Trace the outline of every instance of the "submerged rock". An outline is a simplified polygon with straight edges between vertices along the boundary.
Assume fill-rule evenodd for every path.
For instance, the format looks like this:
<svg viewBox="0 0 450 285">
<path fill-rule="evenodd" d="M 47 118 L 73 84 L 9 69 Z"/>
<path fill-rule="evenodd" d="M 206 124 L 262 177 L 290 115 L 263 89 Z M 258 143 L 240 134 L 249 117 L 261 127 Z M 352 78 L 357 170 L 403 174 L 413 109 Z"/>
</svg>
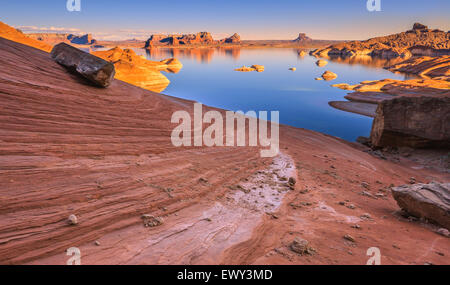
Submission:
<svg viewBox="0 0 450 285">
<path fill-rule="evenodd" d="M 58 63 L 73 71 L 77 72 L 78 74 L 92 82 L 98 86 L 103 87 L 108 87 L 114 79 L 115 69 L 113 64 L 105 60 L 90 54 L 64 43 L 57 44 L 51 52 L 51 57 Z"/>
<path fill-rule="evenodd" d="M 392 188 L 392 193 L 394 198 L 402 209 L 412 215 L 419 218 L 424 218 L 436 223 L 450 230 L 450 183 L 431 183 L 429 184 L 423 184 L 405 185 Z"/>
</svg>

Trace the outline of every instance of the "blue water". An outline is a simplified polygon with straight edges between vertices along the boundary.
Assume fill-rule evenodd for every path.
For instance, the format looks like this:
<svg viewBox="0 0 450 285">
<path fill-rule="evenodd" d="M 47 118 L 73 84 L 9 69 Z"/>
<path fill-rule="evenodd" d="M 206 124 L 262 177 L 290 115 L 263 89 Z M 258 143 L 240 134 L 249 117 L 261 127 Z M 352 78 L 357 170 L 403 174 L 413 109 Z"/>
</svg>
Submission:
<svg viewBox="0 0 450 285">
<path fill-rule="evenodd" d="M 177 74 L 166 73 L 171 83 L 163 93 L 173 96 L 197 101 L 207 105 L 234 111 L 280 111 L 280 123 L 292 126 L 314 130 L 342 138 L 353 142 L 358 136 L 369 136 L 371 127 L 372 118 L 337 110 L 328 105 L 329 101 L 346 100 L 342 98 L 349 92 L 330 86 L 336 83 L 345 83 L 354 84 L 362 81 L 387 78 L 404 79 L 404 75 L 396 75 L 382 68 L 368 65 L 331 62 L 323 68 L 315 65 L 317 59 L 308 55 L 302 58 L 298 56 L 297 50 L 285 48 L 265 48 L 261 49 L 222 50 L 218 49 L 177 50 L 163 49 L 151 52 L 139 51 L 137 53 L 146 54 L 148 59 L 159 60 L 175 56 L 183 63 L 183 69 Z M 250 66 L 254 64 L 265 65 L 265 72 L 238 72 L 233 70 L 243 65 Z M 316 81 L 315 77 L 320 77 L 325 70 L 333 71 L 338 75 L 337 79 L 330 81 Z M 291 67 L 297 67 L 295 72 L 287 70 Z"/>
</svg>

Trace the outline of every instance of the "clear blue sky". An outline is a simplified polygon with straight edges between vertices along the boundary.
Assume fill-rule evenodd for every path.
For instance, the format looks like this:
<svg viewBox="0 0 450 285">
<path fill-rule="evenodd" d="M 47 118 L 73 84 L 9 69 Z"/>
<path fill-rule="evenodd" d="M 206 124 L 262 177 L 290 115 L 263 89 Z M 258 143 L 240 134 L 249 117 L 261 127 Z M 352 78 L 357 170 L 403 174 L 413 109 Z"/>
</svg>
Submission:
<svg viewBox="0 0 450 285">
<path fill-rule="evenodd" d="M 201 31 L 209 31 L 217 38 L 237 32 L 244 39 L 294 39 L 301 31 L 317 39 L 361 39 L 403 31 L 410 28 L 414 22 L 421 22 L 435 28 L 450 30 L 450 0 L 381 0 L 382 12 L 367 12 L 365 0 L 202 0 L 81 0 L 82 12 L 67 12 L 66 7 L 66 0 L 0 0 L 0 21 L 27 31 L 44 31 L 48 30 L 88 32 L 101 39 L 147 38 L 151 33 L 191 33 Z"/>
</svg>

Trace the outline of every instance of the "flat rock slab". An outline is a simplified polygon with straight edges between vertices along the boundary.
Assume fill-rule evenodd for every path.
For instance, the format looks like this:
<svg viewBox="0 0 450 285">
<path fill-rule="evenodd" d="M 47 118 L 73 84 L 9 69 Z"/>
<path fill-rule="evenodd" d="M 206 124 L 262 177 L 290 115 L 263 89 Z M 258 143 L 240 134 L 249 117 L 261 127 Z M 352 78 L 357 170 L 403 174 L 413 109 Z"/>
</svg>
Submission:
<svg viewBox="0 0 450 285">
<path fill-rule="evenodd" d="M 107 61 L 83 51 L 64 43 L 57 44 L 51 52 L 51 57 L 58 63 L 66 67 L 70 70 L 75 72 L 100 87 L 108 87 L 114 79 L 115 71 L 114 65 Z"/>
<path fill-rule="evenodd" d="M 394 198 L 402 209 L 414 216 L 421 218 L 425 218 L 442 226 L 450 230 L 450 183 L 431 183 L 429 184 L 423 184 L 405 185 L 392 188 L 392 193 Z"/>
<path fill-rule="evenodd" d="M 337 109 L 362 115 L 370 117 L 375 117 L 376 113 L 377 105 L 375 104 L 359 102 L 337 101 L 331 101 L 330 100 L 329 105 Z"/>
<path fill-rule="evenodd" d="M 354 93 L 350 93 L 343 98 L 345 98 L 350 101 L 368 103 L 377 104 L 385 100 L 391 99 L 395 97 L 394 95 L 390 95 L 382 92 L 352 92 Z"/>
</svg>

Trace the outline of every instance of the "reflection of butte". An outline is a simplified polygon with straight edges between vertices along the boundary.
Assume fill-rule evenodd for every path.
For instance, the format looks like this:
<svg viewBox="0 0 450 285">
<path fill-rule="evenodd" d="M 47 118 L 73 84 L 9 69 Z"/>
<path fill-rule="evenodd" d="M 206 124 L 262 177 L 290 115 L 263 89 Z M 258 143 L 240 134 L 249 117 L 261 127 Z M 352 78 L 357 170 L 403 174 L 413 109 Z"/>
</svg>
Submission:
<svg viewBox="0 0 450 285">
<path fill-rule="evenodd" d="M 214 48 L 153 48 L 149 49 L 146 49 L 147 56 L 151 58 L 162 58 L 166 57 L 177 58 L 189 58 L 194 59 L 202 63 L 208 63 L 212 60 L 214 53 Z"/>
<path fill-rule="evenodd" d="M 218 50 L 221 54 L 226 54 L 224 55 L 229 56 L 235 60 L 238 60 L 240 57 L 241 52 L 241 48 L 239 47 L 219 47 Z"/>
</svg>

